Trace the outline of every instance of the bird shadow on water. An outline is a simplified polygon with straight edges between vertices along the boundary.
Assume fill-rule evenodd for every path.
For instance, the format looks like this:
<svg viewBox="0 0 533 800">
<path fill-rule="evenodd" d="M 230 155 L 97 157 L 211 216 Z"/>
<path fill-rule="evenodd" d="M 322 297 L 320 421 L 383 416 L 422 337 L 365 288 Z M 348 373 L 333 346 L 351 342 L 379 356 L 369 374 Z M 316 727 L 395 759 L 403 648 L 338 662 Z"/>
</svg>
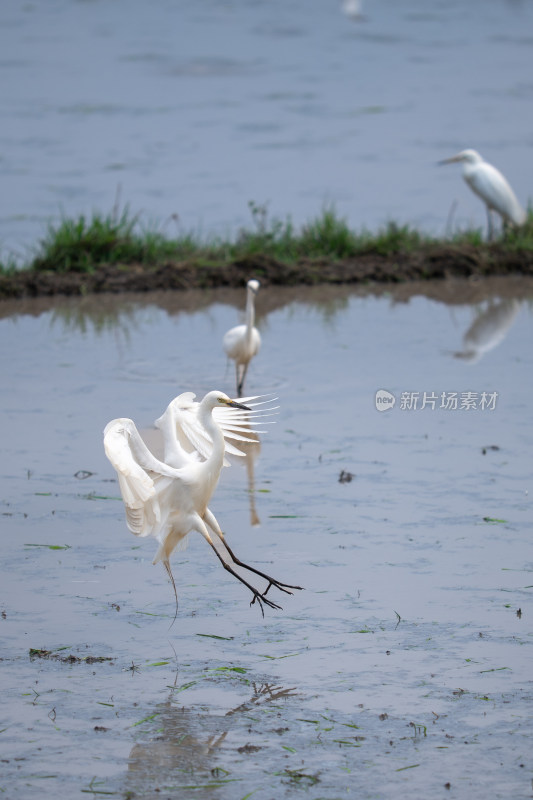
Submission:
<svg viewBox="0 0 533 800">
<path fill-rule="evenodd" d="M 266 680 L 250 681 L 245 675 L 246 669 L 233 667 L 205 668 L 203 683 L 207 691 L 203 694 L 201 707 L 183 705 L 182 691 L 192 687 L 195 681 L 179 685 L 177 674 L 166 699 L 148 711 L 138 723 L 139 732 L 129 754 L 123 788 L 128 796 L 151 796 L 151 792 L 194 791 L 196 797 L 213 797 L 213 790 L 226 788 L 231 794 L 226 796 L 242 796 L 245 790 L 241 783 L 247 779 L 246 757 L 265 750 L 264 731 L 260 743 L 252 744 L 249 739 L 257 739 L 257 733 L 252 730 L 258 714 L 268 721 L 274 715 L 280 716 L 279 710 L 298 696 L 294 688 L 286 688 Z M 206 680 L 213 688 L 229 681 L 247 698 L 227 710 L 214 711 L 216 703 L 209 701 L 209 689 L 205 686 Z M 276 736 L 283 734 L 289 728 L 279 728 Z"/>
</svg>

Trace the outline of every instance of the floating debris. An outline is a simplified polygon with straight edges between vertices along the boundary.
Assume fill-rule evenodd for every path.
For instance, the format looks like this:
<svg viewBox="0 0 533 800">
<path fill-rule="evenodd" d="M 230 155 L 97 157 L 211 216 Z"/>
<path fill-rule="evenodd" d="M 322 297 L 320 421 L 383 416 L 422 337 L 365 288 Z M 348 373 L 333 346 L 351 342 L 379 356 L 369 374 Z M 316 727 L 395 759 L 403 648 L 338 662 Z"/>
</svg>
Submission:
<svg viewBox="0 0 533 800">
<path fill-rule="evenodd" d="M 67 656 L 62 656 L 57 652 L 52 651 L 42 648 L 30 648 L 29 653 L 30 659 L 39 658 L 49 659 L 71 664 L 84 662 L 90 664 L 99 663 L 109 661 L 109 662 L 113 661 L 113 657 L 95 656 L 88 655 L 90 656 L 79 657 L 71 654 Z"/>
<path fill-rule="evenodd" d="M 338 482 L 343 483 L 347 483 L 351 482 L 354 476 L 351 472 L 343 470 L 342 469 L 339 475 Z"/>
<path fill-rule="evenodd" d="M 78 470 L 74 475 L 74 477 L 80 480 L 83 480 L 88 478 L 95 474 L 93 472 L 85 470 Z"/>
<path fill-rule="evenodd" d="M 242 753 L 247 754 L 256 752 L 262 749 L 260 746 L 252 745 L 248 743 L 247 744 L 236 749 L 240 753 Z"/>
</svg>

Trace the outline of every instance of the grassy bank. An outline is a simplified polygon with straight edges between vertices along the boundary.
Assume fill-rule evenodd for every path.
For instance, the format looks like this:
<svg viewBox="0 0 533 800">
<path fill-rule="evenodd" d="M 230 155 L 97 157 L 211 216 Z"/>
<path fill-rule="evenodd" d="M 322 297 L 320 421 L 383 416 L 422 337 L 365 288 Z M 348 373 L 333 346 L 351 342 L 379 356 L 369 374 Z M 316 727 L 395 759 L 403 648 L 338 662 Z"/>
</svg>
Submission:
<svg viewBox="0 0 533 800">
<path fill-rule="evenodd" d="M 442 277 L 443 270 L 478 270 L 482 275 L 514 271 L 531 274 L 533 270 L 533 214 L 521 229 L 508 231 L 496 242 L 486 243 L 483 230 L 462 231 L 441 240 L 424 234 L 409 226 L 390 223 L 376 232 L 353 230 L 331 207 L 297 230 L 290 219 L 282 220 L 269 217 L 266 206 L 249 203 L 251 222 L 249 229 L 242 229 L 233 239 L 203 238 L 189 232 L 180 232 L 173 238 L 154 228 L 143 228 L 136 216 L 126 210 L 105 215 L 94 213 L 90 218 L 64 219 L 57 225 L 51 225 L 27 264 L 21 268 L 9 262 L 0 263 L 0 297 L 47 293 L 81 293 L 85 291 L 119 291 L 129 288 L 140 290 L 215 285 L 238 285 L 250 272 L 275 283 L 332 282 Z M 244 276 L 232 274 L 235 267 L 242 267 Z M 127 273 L 134 273 L 133 283 L 126 280 Z M 146 279 L 139 284 L 140 273 Z M 58 285 L 53 289 L 54 275 Z"/>
</svg>

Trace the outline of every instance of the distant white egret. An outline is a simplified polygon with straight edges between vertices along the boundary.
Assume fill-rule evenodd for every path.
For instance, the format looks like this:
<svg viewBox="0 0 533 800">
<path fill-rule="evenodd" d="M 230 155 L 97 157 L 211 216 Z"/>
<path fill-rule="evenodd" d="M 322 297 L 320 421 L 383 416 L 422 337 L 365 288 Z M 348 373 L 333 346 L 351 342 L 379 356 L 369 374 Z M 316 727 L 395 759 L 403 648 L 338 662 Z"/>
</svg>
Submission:
<svg viewBox="0 0 533 800">
<path fill-rule="evenodd" d="M 157 459 L 149 450 L 131 419 L 121 418 L 110 421 L 104 431 L 104 446 L 107 457 L 117 471 L 120 489 L 125 506 L 127 527 L 137 536 L 154 536 L 159 544 L 153 563 L 163 562 L 174 589 L 177 614 L 177 591 L 170 565 L 172 551 L 185 548 L 188 534 L 193 531 L 200 533 L 210 545 L 226 570 L 246 586 L 253 594 L 252 604 L 257 600 L 263 614 L 263 603 L 272 608 L 281 607 L 265 596 L 272 585 L 289 594 L 300 587 L 284 584 L 239 560 L 230 548 L 220 527 L 208 504 L 217 484 L 224 461 L 224 454 L 233 447 L 224 439 L 224 428 L 228 438 L 240 439 L 240 423 L 250 423 L 252 408 L 231 399 L 222 392 L 211 391 L 198 403 L 194 403 L 194 394 L 186 393 L 172 402 L 157 423 L 163 434 L 165 450 L 164 460 Z M 234 570 L 227 555 L 234 564 L 258 575 L 268 581 L 267 589 L 261 593 Z M 227 420 L 219 421 L 223 409 L 234 409 Z M 184 436 L 187 441 L 188 450 L 179 442 Z M 223 553 L 218 552 L 217 544 L 222 545 Z"/>
<path fill-rule="evenodd" d="M 242 394 L 243 385 L 249 363 L 259 350 L 261 343 L 260 333 L 254 326 L 255 316 L 254 299 L 260 287 L 259 281 L 251 279 L 247 283 L 247 293 L 245 319 L 245 324 L 236 326 L 227 331 L 223 338 L 223 347 L 228 357 L 235 361 L 237 394 Z"/>
<path fill-rule="evenodd" d="M 492 212 L 496 211 L 501 217 L 504 224 L 511 224 L 515 226 L 523 225 L 527 218 L 527 214 L 517 199 L 515 193 L 502 173 L 489 163 L 485 161 L 479 153 L 472 149 L 466 149 L 449 158 L 442 160 L 439 164 L 446 164 L 458 162 L 463 163 L 463 177 L 472 190 L 485 202 L 487 210 L 489 239 L 493 238 L 493 225 Z"/>
<path fill-rule="evenodd" d="M 363 18 L 362 11 L 362 0 L 343 0 L 341 8 L 344 14 L 349 17 L 355 20 L 359 20 Z"/>
</svg>

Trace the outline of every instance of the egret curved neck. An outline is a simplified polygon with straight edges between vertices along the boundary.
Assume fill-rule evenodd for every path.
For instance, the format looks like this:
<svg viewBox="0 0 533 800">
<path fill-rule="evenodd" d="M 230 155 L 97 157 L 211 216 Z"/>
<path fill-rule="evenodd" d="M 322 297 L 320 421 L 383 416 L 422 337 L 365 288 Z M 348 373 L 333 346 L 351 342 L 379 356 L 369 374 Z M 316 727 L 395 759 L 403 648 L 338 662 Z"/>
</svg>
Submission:
<svg viewBox="0 0 533 800">
<path fill-rule="evenodd" d="M 251 333 L 254 325 L 255 319 L 254 294 L 252 290 L 248 290 L 247 296 L 246 309 L 246 331 L 247 337 L 251 337 Z"/>
<path fill-rule="evenodd" d="M 204 463 L 210 467 L 213 466 L 220 471 L 223 463 L 225 448 L 224 437 L 219 427 L 214 420 L 212 414 L 212 409 L 200 408 L 198 417 L 200 422 L 210 437 L 213 445 L 213 448 L 211 453 Z"/>
</svg>

